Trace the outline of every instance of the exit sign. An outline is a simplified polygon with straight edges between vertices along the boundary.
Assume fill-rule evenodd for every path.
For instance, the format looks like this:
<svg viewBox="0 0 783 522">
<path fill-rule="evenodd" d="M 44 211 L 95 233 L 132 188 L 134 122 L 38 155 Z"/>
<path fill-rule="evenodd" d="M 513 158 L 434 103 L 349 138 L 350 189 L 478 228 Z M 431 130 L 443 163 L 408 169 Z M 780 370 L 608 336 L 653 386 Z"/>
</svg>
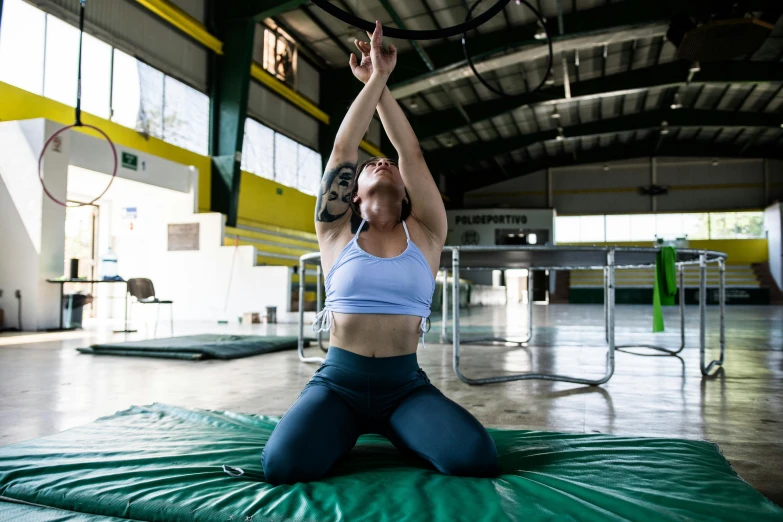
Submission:
<svg viewBox="0 0 783 522">
<path fill-rule="evenodd" d="M 122 152 L 122 167 L 128 169 L 136 171 L 138 167 L 138 156 L 127 152 Z"/>
</svg>

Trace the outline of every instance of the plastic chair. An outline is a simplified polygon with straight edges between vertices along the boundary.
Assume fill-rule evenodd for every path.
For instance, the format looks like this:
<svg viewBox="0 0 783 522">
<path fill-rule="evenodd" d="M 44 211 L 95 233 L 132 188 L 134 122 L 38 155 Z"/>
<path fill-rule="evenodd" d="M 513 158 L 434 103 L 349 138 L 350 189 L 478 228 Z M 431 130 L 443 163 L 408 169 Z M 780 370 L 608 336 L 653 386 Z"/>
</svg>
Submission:
<svg viewBox="0 0 783 522">
<path fill-rule="evenodd" d="M 170 305 L 170 316 L 171 336 L 174 337 L 173 322 L 173 301 L 169 300 L 162 300 L 155 296 L 154 286 L 151 280 L 146 278 L 133 278 L 128 280 L 128 292 L 131 296 L 136 298 L 136 303 L 145 304 L 158 304 L 155 326 L 153 335 L 157 338 L 157 328 L 160 312 L 160 305 L 165 304 Z"/>
</svg>

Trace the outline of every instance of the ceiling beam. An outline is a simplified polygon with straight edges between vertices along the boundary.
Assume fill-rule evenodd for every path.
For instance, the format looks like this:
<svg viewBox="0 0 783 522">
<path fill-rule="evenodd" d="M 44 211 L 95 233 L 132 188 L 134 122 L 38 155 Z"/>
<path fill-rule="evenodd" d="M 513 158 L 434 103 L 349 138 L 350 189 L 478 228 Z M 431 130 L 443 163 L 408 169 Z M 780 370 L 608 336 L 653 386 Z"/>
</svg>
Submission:
<svg viewBox="0 0 783 522">
<path fill-rule="evenodd" d="M 565 99 L 562 86 L 551 87 L 530 95 L 527 94 L 512 98 L 497 98 L 463 106 L 464 110 L 475 123 L 505 114 L 530 104 L 554 104 L 578 101 L 598 96 L 602 97 L 617 96 L 655 87 L 686 85 L 690 65 L 684 61 L 678 61 L 579 82 L 571 84 L 571 99 Z M 772 62 L 738 61 L 703 64 L 700 71 L 694 75 L 691 84 L 740 83 L 760 83 L 783 82 L 783 68 Z M 458 109 L 449 108 L 422 115 L 417 118 L 415 127 L 418 138 L 423 140 L 454 129 L 464 124 L 464 119 Z"/>
<path fill-rule="evenodd" d="M 225 4 L 226 16 L 230 19 L 247 19 L 251 18 L 258 22 L 266 18 L 270 18 L 298 8 L 304 4 L 309 3 L 309 0 L 252 0 L 230 1 L 222 0 Z"/>
<path fill-rule="evenodd" d="M 653 145 L 649 139 L 580 151 L 578 159 L 571 155 L 563 155 L 556 157 L 543 158 L 532 162 L 525 162 L 505 166 L 512 177 L 519 177 L 550 168 L 596 163 L 601 163 L 649 156 Z M 724 144 L 713 144 L 700 141 L 687 140 L 663 143 L 655 157 L 705 157 L 732 158 L 762 157 L 783 159 L 783 150 L 765 147 L 757 148 L 749 152 L 738 146 L 728 147 Z M 466 192 L 484 187 L 510 179 L 494 170 L 469 172 L 458 176 L 453 180 Z M 452 177 L 448 177 L 447 186 L 452 183 Z"/>
<path fill-rule="evenodd" d="M 563 128 L 565 139 L 634 131 L 661 127 L 662 121 L 667 121 L 669 129 L 677 127 L 712 127 L 727 128 L 756 127 L 779 128 L 783 120 L 783 116 L 772 113 L 721 111 L 689 109 L 657 110 L 579 124 Z M 427 163 L 441 171 L 455 170 L 468 164 L 476 164 L 483 160 L 524 148 L 534 144 L 558 139 L 558 129 L 552 129 L 526 135 L 512 137 L 491 142 L 462 145 L 458 148 L 439 149 L 427 152 Z"/>
<path fill-rule="evenodd" d="M 301 10 L 329 39 L 333 43 L 348 56 L 353 52 L 345 43 L 343 43 L 340 39 L 318 16 L 314 14 L 308 6 L 304 6 Z"/>
<path fill-rule="evenodd" d="M 668 22 L 675 14 L 708 14 L 714 9 L 712 0 L 660 0 L 644 2 L 615 2 L 590 9 L 571 12 L 562 16 L 566 33 L 554 39 L 561 41 L 577 36 L 606 30 L 624 25 L 642 25 L 664 20 Z M 479 34 L 471 33 L 469 39 L 471 55 L 477 61 L 483 56 L 532 44 L 541 46 L 541 42 L 533 38 L 537 28 L 537 21 L 496 31 Z M 400 54 L 390 82 L 390 88 L 400 87 L 405 84 L 415 81 L 422 75 L 431 74 L 430 70 L 422 63 L 416 52 L 410 51 Z M 428 55 L 436 67 L 436 71 L 449 69 L 465 63 L 461 45 L 455 41 L 450 41 L 427 47 Z M 775 0 L 747 0 L 746 6 L 749 11 L 761 11 L 774 4 Z M 551 35 L 559 34 L 557 17 L 550 17 L 547 21 L 547 29 Z"/>
<path fill-rule="evenodd" d="M 668 25 L 667 21 L 659 21 L 642 25 L 629 25 L 608 27 L 600 31 L 595 32 L 553 37 L 553 55 L 558 56 L 564 52 L 577 49 L 598 47 L 639 38 L 659 37 L 666 32 Z M 395 83 L 390 86 L 391 92 L 398 98 L 404 98 L 435 87 L 452 83 L 467 78 L 471 78 L 474 74 L 468 65 L 463 62 L 452 66 L 434 70 L 427 74 L 419 76 L 403 83 Z M 482 61 L 474 60 L 475 69 L 481 74 L 546 57 L 548 53 L 548 47 L 540 41 L 531 39 L 521 46 L 515 47 L 513 51 L 497 55 Z M 481 55 L 473 54 L 479 60 Z"/>
</svg>

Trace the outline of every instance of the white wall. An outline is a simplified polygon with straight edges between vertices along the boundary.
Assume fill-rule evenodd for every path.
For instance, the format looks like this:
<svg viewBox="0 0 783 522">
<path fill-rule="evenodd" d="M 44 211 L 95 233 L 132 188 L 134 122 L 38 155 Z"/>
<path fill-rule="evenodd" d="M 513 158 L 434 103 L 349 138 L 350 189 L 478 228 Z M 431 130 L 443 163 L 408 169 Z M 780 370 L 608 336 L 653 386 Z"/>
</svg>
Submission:
<svg viewBox="0 0 783 522">
<path fill-rule="evenodd" d="M 102 256 L 111 245 L 118 259 L 118 274 L 125 279 L 140 277 L 152 279 L 158 297 L 174 301 L 174 320 L 234 320 L 245 312 L 263 312 L 266 306 L 277 306 L 279 315 L 283 316 L 290 303 L 290 280 L 288 267 L 255 267 L 256 251 L 252 246 L 229 247 L 222 245 L 224 216 L 217 213 L 193 214 L 192 209 L 192 195 L 119 178 L 100 202 L 100 233 L 98 250 Z M 199 251 L 168 251 L 168 224 L 199 223 Z M 124 289 L 121 285 L 96 285 L 98 318 L 120 320 L 124 312 L 122 299 L 107 299 L 112 296 L 119 297 Z M 69 177 L 69 193 L 77 194 L 96 186 L 103 186 L 108 176 L 71 166 Z M 137 318 L 154 317 L 155 306 L 135 305 L 131 314 Z M 123 218 L 123 208 L 136 208 L 136 218 Z M 160 316 L 167 320 L 169 311 L 165 306 Z"/>
<path fill-rule="evenodd" d="M 175 319 L 216 320 L 223 317 L 233 319 L 245 312 L 263 312 L 265 306 L 277 306 L 282 317 L 290 302 L 290 277 L 288 267 L 255 267 L 256 253 L 254 246 L 223 247 L 223 216 L 219 214 L 194 214 L 196 172 L 185 166 L 132 151 L 139 156 L 139 170 L 121 169 L 113 185 L 99 203 L 100 213 L 98 252 L 103 255 L 111 244 L 117 249 L 119 274 L 123 277 L 147 277 L 152 279 L 160 296 L 175 301 Z M 8 327 L 17 326 L 15 289 L 22 290 L 23 302 L 22 322 L 25 329 L 55 328 L 59 322 L 59 285 L 46 283 L 46 278 L 62 277 L 64 268 L 65 208 L 50 201 L 44 194 L 37 178 L 37 158 L 45 139 L 63 126 L 41 119 L 16 122 L 0 122 L 0 289 L 4 290 L 0 305 L 6 312 Z M 89 200 L 102 191 L 109 179 L 108 173 L 86 170 L 78 165 L 109 169 L 111 155 L 100 140 L 74 132 L 63 133 L 59 153 L 50 148 L 44 157 L 43 169 L 47 187 L 58 199 L 65 200 L 67 183 L 69 199 Z M 200 223 L 200 250 L 191 252 L 167 252 L 168 223 Z M 123 285 L 95 285 L 99 317 L 121 320 L 123 313 Z M 133 220 L 122 220 L 122 207 L 135 206 L 139 216 Z M 233 276 L 229 292 L 229 280 L 233 263 Z M 228 308 L 223 313 L 228 291 Z"/>
<path fill-rule="evenodd" d="M 117 177 L 135 181 L 184 193 L 194 193 L 197 201 L 198 171 L 193 167 L 180 164 L 121 145 L 116 145 L 118 160 Z M 83 133 L 71 133 L 73 143 L 70 154 L 70 165 L 101 173 L 110 173 L 113 166 L 113 158 L 110 147 L 104 139 Z M 135 155 L 138 159 L 137 171 L 123 167 L 121 160 L 123 151 Z M 86 195 L 92 195 L 93 199 L 107 185 L 103 183 L 88 191 Z"/>
<path fill-rule="evenodd" d="M 783 230 L 783 211 L 781 203 L 777 203 L 765 209 L 764 216 L 765 227 L 767 234 L 770 270 L 779 288 L 783 290 Z"/>
<path fill-rule="evenodd" d="M 59 289 L 57 285 L 47 283 L 45 279 L 61 276 L 64 262 L 64 230 L 65 208 L 51 201 L 45 194 L 38 180 L 38 156 L 46 138 L 62 126 L 44 120 L 38 119 L 16 122 L 0 122 L 0 287 L 3 291 L 0 306 L 7 311 L 7 326 L 17 327 L 17 302 L 13 292 L 21 290 L 23 305 L 22 322 L 25 330 L 55 328 L 59 320 Z M 64 201 L 68 156 L 70 141 L 68 133 L 63 133 L 59 151 L 50 148 L 43 159 L 43 176 L 49 191 L 56 198 Z"/>
</svg>

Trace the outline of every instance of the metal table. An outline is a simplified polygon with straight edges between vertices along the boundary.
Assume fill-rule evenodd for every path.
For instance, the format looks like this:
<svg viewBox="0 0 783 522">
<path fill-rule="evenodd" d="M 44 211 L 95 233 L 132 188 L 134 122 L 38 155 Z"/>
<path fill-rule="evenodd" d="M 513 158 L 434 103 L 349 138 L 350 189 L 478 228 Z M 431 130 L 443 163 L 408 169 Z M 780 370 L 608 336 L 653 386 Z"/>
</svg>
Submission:
<svg viewBox="0 0 783 522">
<path fill-rule="evenodd" d="M 449 268 L 452 273 L 452 293 L 453 337 L 449 340 L 453 345 L 453 368 L 459 379 L 469 384 L 484 384 L 519 380 L 538 379 L 593 385 L 603 384 L 612 377 L 615 367 L 615 352 L 616 348 L 646 347 L 674 355 L 683 350 L 685 342 L 683 266 L 696 263 L 700 268 L 699 301 L 699 322 L 700 371 L 705 376 L 710 376 L 713 369 L 723 365 L 725 352 L 725 262 L 727 255 L 721 252 L 678 248 L 676 262 L 680 284 L 680 310 L 681 346 L 675 350 L 653 345 L 615 345 L 615 269 L 647 268 L 655 266 L 655 256 L 660 249 L 651 247 L 604 247 L 540 246 L 528 245 L 524 246 L 464 246 L 444 247 L 440 264 L 444 274 L 442 337 L 447 341 L 448 307 L 445 285 Z M 529 333 L 525 342 L 495 337 L 474 339 L 473 342 L 511 342 L 525 345 L 532 337 L 532 270 L 561 270 L 602 269 L 604 273 L 604 308 L 606 341 L 608 345 L 605 374 L 599 379 L 589 379 L 573 376 L 536 373 L 529 373 L 481 378 L 471 378 L 464 375 L 460 370 L 459 293 L 459 270 L 491 270 L 496 269 L 529 269 L 528 294 Z M 706 363 L 706 269 L 708 263 L 717 263 L 719 271 L 720 345 L 720 358 Z M 321 357 L 305 357 L 303 349 L 304 278 L 306 264 L 318 264 L 318 287 L 320 296 L 320 252 L 300 256 L 299 323 L 298 357 L 304 362 L 323 362 Z M 321 310 L 319 298 L 316 309 Z"/>
<path fill-rule="evenodd" d="M 120 330 L 115 330 L 114 333 L 131 333 L 137 331 L 129 329 L 128 320 L 128 301 L 127 297 L 128 293 L 128 282 L 124 280 L 83 279 L 47 279 L 47 283 L 60 284 L 60 300 L 59 304 L 60 308 L 59 313 L 59 326 L 58 331 L 67 330 L 63 324 L 63 309 L 64 285 L 68 283 L 100 284 L 107 283 L 119 283 L 125 285 L 124 300 L 124 329 Z"/>
</svg>

